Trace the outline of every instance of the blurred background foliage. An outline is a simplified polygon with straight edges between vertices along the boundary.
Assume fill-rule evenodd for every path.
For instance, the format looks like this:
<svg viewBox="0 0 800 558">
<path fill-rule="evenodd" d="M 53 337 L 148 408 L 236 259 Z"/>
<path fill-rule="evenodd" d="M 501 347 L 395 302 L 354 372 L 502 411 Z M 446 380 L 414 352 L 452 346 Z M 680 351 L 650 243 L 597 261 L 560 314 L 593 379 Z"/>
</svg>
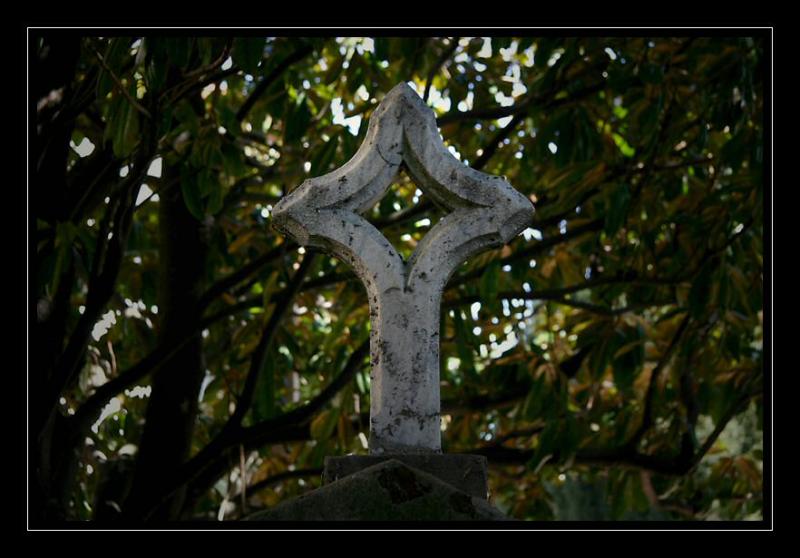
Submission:
<svg viewBox="0 0 800 558">
<path fill-rule="evenodd" d="M 56 32 L 31 37 L 31 88 L 36 117 L 31 198 L 35 221 L 35 334 L 30 371 L 33 463 L 32 512 L 37 519 L 235 519 L 318 486 L 324 456 L 367 452 L 369 406 L 368 309 L 364 290 L 345 264 L 299 248 L 270 228 L 270 211 L 279 198 L 305 180 L 345 164 L 362 142 L 371 112 L 395 84 L 408 81 L 435 111 L 446 146 L 465 164 L 504 177 L 536 203 L 535 223 L 506 246 L 467 261 L 451 280 L 444 296 L 441 375 L 444 451 L 482 453 L 490 459 L 491 502 L 518 519 L 760 519 L 763 501 L 763 163 L 764 43 L 762 38 L 650 37 L 360 37 L 86 37 Z M 406 257 L 441 213 L 404 175 L 368 217 Z"/>
</svg>

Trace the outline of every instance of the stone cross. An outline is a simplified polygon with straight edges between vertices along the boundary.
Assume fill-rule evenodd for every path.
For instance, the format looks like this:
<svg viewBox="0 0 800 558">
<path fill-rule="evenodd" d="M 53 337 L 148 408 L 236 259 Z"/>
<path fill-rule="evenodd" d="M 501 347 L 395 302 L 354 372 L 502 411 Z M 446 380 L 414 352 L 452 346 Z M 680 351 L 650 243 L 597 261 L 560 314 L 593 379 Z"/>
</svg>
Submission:
<svg viewBox="0 0 800 558">
<path fill-rule="evenodd" d="M 439 366 L 440 299 L 446 283 L 459 264 L 480 251 L 505 244 L 532 222 L 533 204 L 501 177 L 484 174 L 461 163 L 444 147 L 433 113 L 406 83 L 394 86 L 372 114 L 364 142 L 350 161 L 327 175 L 306 180 L 273 208 L 274 225 L 302 245 L 319 247 L 349 264 L 367 289 L 371 319 L 371 385 L 370 454 L 441 453 Z M 405 168 L 414 183 L 436 203 L 449 211 L 419 243 L 407 263 L 378 229 L 361 216 L 379 201 L 394 182 L 401 168 Z"/>
</svg>

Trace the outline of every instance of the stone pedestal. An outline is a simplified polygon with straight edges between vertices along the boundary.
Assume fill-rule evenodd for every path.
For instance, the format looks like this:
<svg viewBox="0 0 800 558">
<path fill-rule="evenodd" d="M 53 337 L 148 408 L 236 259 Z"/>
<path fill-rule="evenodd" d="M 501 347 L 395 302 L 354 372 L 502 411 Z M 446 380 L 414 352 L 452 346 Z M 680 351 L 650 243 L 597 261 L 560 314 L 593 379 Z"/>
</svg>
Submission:
<svg viewBox="0 0 800 558">
<path fill-rule="evenodd" d="M 382 458 L 376 463 L 331 482 L 307 494 L 282 503 L 271 509 L 255 513 L 245 520 L 252 521 L 359 521 L 375 522 L 398 521 L 509 521 L 508 517 L 488 503 L 484 497 L 477 497 L 456 488 L 438 477 L 401 462 L 395 458 Z M 344 463 L 343 467 L 354 467 L 359 460 L 347 462 L 339 458 L 328 464 L 329 471 Z M 466 457 L 468 462 L 477 463 L 476 456 L 440 456 L 429 457 L 457 458 Z M 427 463 L 436 463 L 435 458 Z M 410 456 L 399 456 L 405 460 Z"/>
<path fill-rule="evenodd" d="M 337 481 L 362 470 L 390 460 L 395 460 L 417 470 L 428 474 L 471 496 L 485 500 L 488 498 L 488 485 L 487 460 L 484 456 L 463 454 L 384 454 L 380 455 L 364 455 L 325 457 L 322 484 L 327 484 Z"/>
</svg>

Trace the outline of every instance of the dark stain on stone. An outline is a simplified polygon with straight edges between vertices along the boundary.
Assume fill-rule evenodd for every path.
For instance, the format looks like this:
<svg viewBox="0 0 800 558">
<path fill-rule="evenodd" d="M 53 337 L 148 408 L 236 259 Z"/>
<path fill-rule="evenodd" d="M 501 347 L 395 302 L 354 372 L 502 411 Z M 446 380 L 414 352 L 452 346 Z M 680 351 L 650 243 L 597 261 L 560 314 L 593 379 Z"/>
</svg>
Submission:
<svg viewBox="0 0 800 558">
<path fill-rule="evenodd" d="M 471 499 L 468 495 L 460 492 L 455 492 L 449 498 L 450 506 L 456 511 L 467 515 L 473 518 L 477 516 L 477 512 Z"/>
<path fill-rule="evenodd" d="M 431 491 L 431 486 L 419 481 L 412 471 L 403 467 L 400 467 L 387 470 L 382 470 L 378 477 L 378 481 L 382 488 L 387 491 L 393 504 L 400 504 L 423 496 Z"/>
</svg>

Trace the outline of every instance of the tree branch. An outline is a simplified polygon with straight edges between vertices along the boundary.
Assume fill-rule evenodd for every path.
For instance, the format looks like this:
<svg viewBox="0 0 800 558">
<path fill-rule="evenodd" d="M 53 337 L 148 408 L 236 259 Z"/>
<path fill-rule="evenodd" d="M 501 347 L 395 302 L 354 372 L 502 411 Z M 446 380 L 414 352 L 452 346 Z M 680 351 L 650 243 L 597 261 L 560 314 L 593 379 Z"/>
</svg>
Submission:
<svg viewBox="0 0 800 558">
<path fill-rule="evenodd" d="M 503 142 L 516 128 L 524 120 L 527 115 L 527 111 L 519 111 L 506 126 L 499 130 L 482 152 L 474 164 L 474 168 L 479 169 L 483 167 L 503 144 Z"/>
<path fill-rule="evenodd" d="M 242 281 L 265 265 L 276 260 L 287 251 L 295 248 L 284 243 L 252 260 L 237 270 L 217 282 L 208 289 L 201 297 L 199 302 L 200 308 L 205 308 L 219 296 Z"/>
<path fill-rule="evenodd" d="M 55 404 L 63 390 L 73 381 L 79 370 L 80 363 L 91 328 L 113 293 L 131 226 L 135 203 L 135 198 L 154 152 L 155 140 L 151 132 L 146 148 L 139 152 L 134 163 L 134 170 L 123 180 L 117 206 L 109 208 L 98 238 L 102 242 L 97 251 L 90 277 L 84 312 L 70 336 L 67 347 L 55 366 L 50 387 L 46 396 L 46 407 L 55 408 Z M 106 236 L 109 229 L 111 237 Z"/>
<path fill-rule="evenodd" d="M 566 233 L 552 236 L 534 244 L 529 247 L 518 250 L 507 256 L 496 261 L 504 264 L 516 261 L 521 259 L 530 258 L 560 244 L 568 242 L 589 232 L 595 232 L 602 229 L 604 224 L 604 220 L 599 218 L 569 230 Z M 460 285 L 483 275 L 486 265 L 455 277 L 449 282 L 450 288 Z"/>
<path fill-rule="evenodd" d="M 267 435 L 274 429 L 295 424 L 301 424 L 309 420 L 320 410 L 340 391 L 350 382 L 361 368 L 364 360 L 369 355 L 369 340 L 367 339 L 360 344 L 351 354 L 341 373 L 317 396 L 305 405 L 275 418 L 242 429 L 239 442 L 247 445 L 257 443 L 263 436 Z"/>
<path fill-rule="evenodd" d="M 441 127 L 451 123 L 459 121 L 480 120 L 495 120 L 527 111 L 527 110 L 534 100 L 534 96 L 530 95 L 511 105 L 494 107 L 486 109 L 477 109 L 463 112 L 459 111 L 451 111 L 437 118 L 437 125 Z"/>
<path fill-rule="evenodd" d="M 460 37 L 452 37 L 452 44 L 444 51 L 431 68 L 428 74 L 422 100 L 427 103 L 433 79 L 440 69 L 450 57 L 455 52 L 459 45 L 459 41 Z"/>
<path fill-rule="evenodd" d="M 251 406 L 258 377 L 263 366 L 270 346 L 280 324 L 300 288 L 301 284 L 314 262 L 316 253 L 310 250 L 305 256 L 302 263 L 295 273 L 290 283 L 285 290 L 283 298 L 278 300 L 263 331 L 258 344 L 252 354 L 250 368 L 241 393 L 237 401 L 234 413 L 228 421 L 228 425 L 234 425 L 238 428 L 241 424 L 245 415 Z M 232 427 L 226 425 L 223 429 L 224 431 Z"/>
<path fill-rule="evenodd" d="M 300 478 L 321 476 L 323 472 L 323 468 L 306 468 L 304 469 L 287 470 L 268 477 L 252 485 L 247 488 L 247 493 L 251 495 L 263 489 L 286 480 Z"/>
<path fill-rule="evenodd" d="M 513 105 L 463 111 L 453 110 L 437 118 L 437 126 L 442 126 L 459 121 L 494 120 L 514 115 L 525 113 L 533 107 L 538 107 L 542 110 L 549 109 L 575 102 L 603 90 L 606 86 L 605 82 L 601 81 L 578 91 L 570 96 L 558 99 L 552 98 L 560 86 L 556 86 L 537 96 L 531 93 L 522 98 Z M 598 68 L 594 66 L 585 70 L 582 74 L 586 74 Z M 577 79 L 581 76 L 575 76 L 570 79 Z"/>
<path fill-rule="evenodd" d="M 236 114 L 236 119 L 241 122 L 246 118 L 250 111 L 258 100 L 281 75 L 293 64 L 303 59 L 309 54 L 313 52 L 312 45 L 303 45 L 288 56 L 281 62 L 262 80 L 258 84 Z"/>
<path fill-rule="evenodd" d="M 573 457 L 573 464 L 607 467 L 616 466 L 646 470 L 660 474 L 675 476 L 682 476 L 688 473 L 700 462 L 731 419 L 743 410 L 753 398 L 760 396 L 760 393 L 746 395 L 732 405 L 700 450 L 688 459 L 681 455 L 661 456 L 650 455 L 631 451 L 625 446 L 612 449 L 589 449 L 579 450 Z M 497 442 L 486 446 L 457 452 L 462 453 L 485 455 L 492 465 L 527 465 L 534 456 L 535 449 L 508 448 Z M 558 463 L 561 459 L 557 451 L 549 463 Z"/>
<path fill-rule="evenodd" d="M 349 383 L 360 368 L 364 359 L 369 354 L 369 340 L 366 340 L 351 354 L 341 373 L 316 397 L 305 405 L 276 417 L 246 428 L 237 425 L 225 428 L 207 445 L 177 471 L 164 494 L 146 510 L 142 517 L 146 519 L 154 513 L 160 505 L 167 501 L 176 490 L 198 478 L 207 469 L 224 464 L 228 452 L 242 444 L 248 449 L 257 446 L 272 435 L 289 427 L 295 428 L 307 422 L 345 386 Z"/>
<path fill-rule="evenodd" d="M 642 438 L 647 431 L 652 426 L 654 417 L 654 397 L 655 389 L 659 375 L 664 368 L 669 362 L 681 338 L 685 332 L 690 322 L 691 318 L 689 313 L 687 313 L 676 330 L 667 348 L 662 355 L 658 363 L 651 373 L 645 398 L 642 422 L 629 441 L 626 446 L 634 450 Z"/>
<path fill-rule="evenodd" d="M 152 114 L 144 107 L 134 98 L 130 94 L 120 80 L 110 68 L 101 54 L 93 45 L 89 46 L 102 66 L 112 79 L 121 93 L 130 103 L 134 108 L 149 120 L 152 120 Z"/>
<path fill-rule="evenodd" d="M 497 294 L 497 299 L 517 299 L 539 301 L 550 301 L 584 310 L 601 315 L 614 316 L 632 312 L 638 309 L 656 306 L 666 306 L 675 303 L 671 299 L 658 302 L 649 302 L 634 304 L 619 308 L 612 308 L 587 302 L 566 298 L 557 293 L 575 286 L 562 289 L 543 290 L 530 292 L 502 291 Z M 482 301 L 480 295 L 467 295 L 454 299 L 443 301 L 443 308 L 452 308 L 471 304 Z M 634 283 L 631 281 L 620 281 L 616 283 Z M 604 284 L 611 284 L 610 281 Z"/>
</svg>

